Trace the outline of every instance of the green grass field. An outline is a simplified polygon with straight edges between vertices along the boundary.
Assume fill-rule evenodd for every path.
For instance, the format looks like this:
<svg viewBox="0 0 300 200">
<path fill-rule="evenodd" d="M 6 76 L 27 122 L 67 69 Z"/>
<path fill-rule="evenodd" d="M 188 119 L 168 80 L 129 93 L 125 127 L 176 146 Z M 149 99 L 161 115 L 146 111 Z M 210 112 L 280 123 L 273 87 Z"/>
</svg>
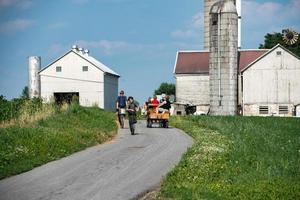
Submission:
<svg viewBox="0 0 300 200">
<path fill-rule="evenodd" d="M 115 115 L 104 111 L 96 107 L 88 108 L 84 108 L 74 104 L 67 108 L 61 110 L 57 110 L 50 116 L 26 123 L 17 124 L 18 123 L 0 128 L 0 179 L 26 171 L 50 161 L 58 159 L 83 149 L 106 141 L 113 137 L 117 132 L 117 125 L 115 121 Z"/>
<path fill-rule="evenodd" d="M 300 199 L 300 119 L 292 118 L 271 118 L 249 117 L 174 117 L 170 123 L 174 126 L 183 130 L 195 139 L 195 143 L 184 156 L 179 164 L 166 178 L 163 182 L 159 196 L 159 199 L 180 199 L 184 200 L 195 199 L 263 199 Z"/>
</svg>

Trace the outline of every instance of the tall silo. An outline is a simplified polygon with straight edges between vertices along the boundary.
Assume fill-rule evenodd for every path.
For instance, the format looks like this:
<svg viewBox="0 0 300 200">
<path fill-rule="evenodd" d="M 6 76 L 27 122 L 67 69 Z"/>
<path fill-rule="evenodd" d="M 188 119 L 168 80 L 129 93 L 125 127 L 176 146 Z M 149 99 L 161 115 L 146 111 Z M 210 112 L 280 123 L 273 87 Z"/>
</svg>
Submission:
<svg viewBox="0 0 300 200">
<path fill-rule="evenodd" d="M 213 5 L 217 2 L 221 0 L 204 0 L 204 48 L 205 50 L 209 50 L 209 43 L 210 45 L 209 38 L 210 38 L 209 34 L 210 28 L 209 29 L 210 10 L 212 6 Z"/>
<path fill-rule="evenodd" d="M 40 79 L 39 72 L 41 68 L 41 57 L 37 56 L 30 56 L 28 59 L 29 77 L 29 83 L 28 87 L 29 97 L 32 98 L 36 97 L 40 97 Z"/>
<path fill-rule="evenodd" d="M 210 13 L 210 65 L 209 71 L 210 77 L 210 113 L 213 115 L 235 115 L 237 111 L 237 67 L 238 45 L 238 16 L 236 8 L 234 4 L 234 0 L 227 0 L 223 1 L 216 2 L 211 8 Z"/>
<path fill-rule="evenodd" d="M 209 44 L 210 46 L 210 33 L 209 35 L 210 29 L 210 25 L 209 27 L 210 21 L 209 23 L 210 17 L 210 12 L 212 5 L 223 0 L 204 0 L 204 48 L 205 50 L 209 50 L 210 49 Z M 241 0 L 232 0 L 236 6 L 238 15 L 238 47 L 241 48 Z"/>
<path fill-rule="evenodd" d="M 236 0 L 235 3 L 238 15 L 238 48 L 241 48 L 241 28 L 242 14 L 241 16 L 242 9 L 241 0 Z"/>
</svg>

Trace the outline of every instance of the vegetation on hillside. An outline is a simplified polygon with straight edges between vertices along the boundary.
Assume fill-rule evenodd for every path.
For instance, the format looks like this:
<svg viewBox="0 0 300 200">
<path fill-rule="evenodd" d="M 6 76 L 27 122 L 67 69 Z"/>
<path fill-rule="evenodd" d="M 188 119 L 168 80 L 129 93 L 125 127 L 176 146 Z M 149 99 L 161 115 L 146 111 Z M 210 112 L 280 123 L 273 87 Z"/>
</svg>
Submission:
<svg viewBox="0 0 300 200">
<path fill-rule="evenodd" d="M 9 101 L 4 96 L 0 95 L 0 124 L 1 124 L 6 121 L 19 119 L 23 115 L 25 114 L 32 115 L 36 112 L 42 108 L 42 100 L 39 98 L 35 98 L 31 100 L 24 98 L 15 98 Z"/>
<path fill-rule="evenodd" d="M 0 127 L 0 179 L 26 171 L 50 161 L 58 159 L 80 150 L 106 141 L 113 137 L 117 132 L 117 126 L 115 122 L 115 114 L 107 112 L 97 107 L 86 108 L 82 107 L 77 104 L 73 104 L 69 106 L 65 105 L 61 107 L 54 105 L 35 103 L 31 99 L 23 102 L 22 106 L 18 107 L 13 107 L 17 110 L 12 110 L 16 118 L 12 120 L 11 117 L 1 117 L 10 120 L 3 122 Z M 5 102 L 4 106 L 11 105 L 11 102 Z M 5 110 L 2 103 L 0 110 Z M 32 105 L 38 108 L 31 109 Z"/>
<path fill-rule="evenodd" d="M 180 163 L 163 181 L 159 199 L 180 199 L 184 200 L 195 199 L 277 199 L 299 199 L 300 195 L 300 124 L 299 119 L 293 118 L 271 118 L 249 117 L 212 117 L 202 116 L 200 117 L 177 117 L 173 118 L 171 124 L 183 130 L 195 139 L 195 143 L 184 156 Z"/>
</svg>

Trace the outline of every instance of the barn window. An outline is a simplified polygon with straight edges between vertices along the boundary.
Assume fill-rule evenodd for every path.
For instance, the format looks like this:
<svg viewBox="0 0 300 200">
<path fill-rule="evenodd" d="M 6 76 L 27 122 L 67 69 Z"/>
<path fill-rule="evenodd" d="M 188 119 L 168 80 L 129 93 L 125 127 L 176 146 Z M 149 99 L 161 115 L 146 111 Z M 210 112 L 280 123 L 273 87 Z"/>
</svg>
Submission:
<svg viewBox="0 0 300 200">
<path fill-rule="evenodd" d="M 276 54 L 277 56 L 281 56 L 282 54 L 282 52 L 281 51 L 277 51 Z"/>
<path fill-rule="evenodd" d="M 60 66 L 56 66 L 56 72 L 61 72 L 62 71 L 62 67 Z"/>
<path fill-rule="evenodd" d="M 279 114 L 288 114 L 289 111 L 288 106 L 279 106 Z"/>
<path fill-rule="evenodd" d="M 82 66 L 82 71 L 84 72 L 88 71 L 88 66 Z"/>
<path fill-rule="evenodd" d="M 269 114 L 269 107 L 267 106 L 259 106 L 259 114 Z"/>
</svg>

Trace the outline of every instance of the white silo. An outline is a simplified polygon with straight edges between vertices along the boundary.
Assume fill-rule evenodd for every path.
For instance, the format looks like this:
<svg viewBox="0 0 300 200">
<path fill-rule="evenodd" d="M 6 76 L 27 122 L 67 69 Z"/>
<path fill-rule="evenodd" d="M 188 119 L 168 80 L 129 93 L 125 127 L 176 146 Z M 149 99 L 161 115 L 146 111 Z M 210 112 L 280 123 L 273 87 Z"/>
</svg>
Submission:
<svg viewBox="0 0 300 200">
<path fill-rule="evenodd" d="M 213 5 L 217 2 L 221 0 L 204 0 L 204 48 L 205 50 L 209 50 L 209 46 L 210 42 L 209 43 L 210 36 L 209 31 L 210 33 L 210 27 L 209 29 L 210 22 L 209 24 L 210 14 L 210 10 L 212 6 Z"/>
<path fill-rule="evenodd" d="M 210 46 L 210 28 L 209 26 L 210 12 L 212 5 L 213 5 L 218 2 L 223 1 L 221 0 L 204 0 L 204 48 L 205 50 L 209 50 L 210 49 L 209 44 Z M 241 6 L 241 0 L 232 0 L 235 5 L 236 5 L 238 16 L 238 46 L 240 49 L 241 45 Z"/>
<path fill-rule="evenodd" d="M 213 115 L 235 115 L 237 111 L 237 67 L 238 45 L 238 14 L 233 0 L 227 0 L 223 1 L 216 2 L 211 8 L 210 13 L 210 65 L 209 71 L 210 77 L 210 113 Z"/>
<path fill-rule="evenodd" d="M 41 57 L 37 56 L 30 56 L 28 59 L 29 77 L 29 82 L 28 86 L 29 98 L 40 97 L 40 79 L 39 72 L 41 68 Z"/>
<path fill-rule="evenodd" d="M 238 15 L 238 48 L 241 48 L 241 31 L 242 13 L 241 15 L 242 9 L 241 0 L 236 0 L 235 3 Z"/>
</svg>

